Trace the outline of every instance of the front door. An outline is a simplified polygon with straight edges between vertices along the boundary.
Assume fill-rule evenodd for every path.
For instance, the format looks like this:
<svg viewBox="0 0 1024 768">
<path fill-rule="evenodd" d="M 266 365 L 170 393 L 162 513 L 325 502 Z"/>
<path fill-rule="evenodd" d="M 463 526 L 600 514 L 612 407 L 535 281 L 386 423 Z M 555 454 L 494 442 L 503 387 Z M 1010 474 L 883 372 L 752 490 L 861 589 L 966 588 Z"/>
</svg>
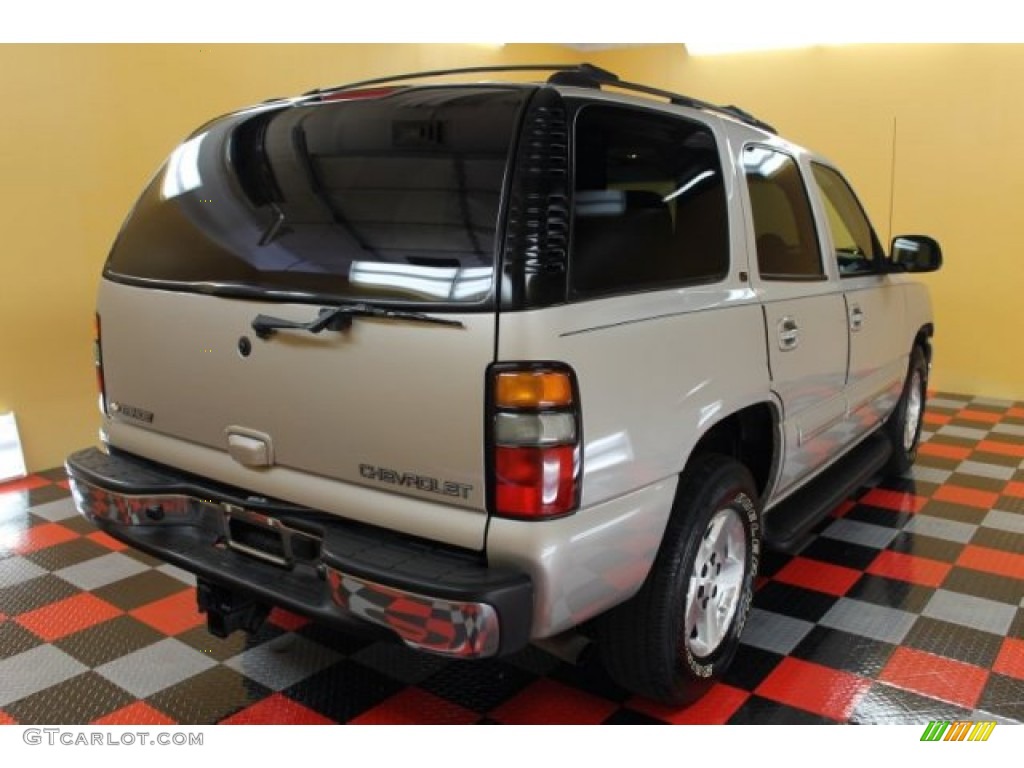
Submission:
<svg viewBox="0 0 1024 768">
<path fill-rule="evenodd" d="M 785 450 L 777 491 L 782 494 L 800 483 L 839 451 L 847 439 L 844 429 L 846 413 L 845 389 L 849 351 L 847 309 L 837 279 L 826 274 L 808 193 L 796 159 L 774 148 L 754 145 L 745 147 L 740 158 L 746 178 L 757 263 L 754 284 L 762 300 L 773 389 L 782 404 Z"/>
</svg>

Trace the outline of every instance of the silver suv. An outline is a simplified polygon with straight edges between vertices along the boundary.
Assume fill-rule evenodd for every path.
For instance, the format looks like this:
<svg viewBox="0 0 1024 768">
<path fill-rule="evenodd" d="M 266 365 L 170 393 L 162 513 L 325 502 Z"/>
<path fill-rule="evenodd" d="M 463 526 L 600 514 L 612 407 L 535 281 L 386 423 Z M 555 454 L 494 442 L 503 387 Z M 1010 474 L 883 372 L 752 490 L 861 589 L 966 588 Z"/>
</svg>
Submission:
<svg viewBox="0 0 1024 768">
<path fill-rule="evenodd" d="M 629 689 L 674 704 L 693 700 L 728 667 L 738 647 L 763 546 L 797 549 L 813 525 L 875 472 L 903 472 L 915 458 L 931 357 L 932 315 L 927 290 L 905 274 L 938 269 L 941 249 L 927 236 L 898 236 L 887 255 L 848 183 L 831 163 L 778 137 L 771 128 L 745 112 L 626 82 L 594 66 L 553 67 L 546 83 L 451 83 L 436 72 L 362 82 L 266 103 L 209 121 L 174 151 L 139 199 L 112 247 L 99 290 L 95 357 L 101 392 L 102 446 L 70 455 L 66 464 L 79 511 L 117 539 L 196 574 L 199 603 L 214 634 L 256 629 L 275 604 L 339 627 L 378 626 L 422 650 L 463 658 L 490 657 L 574 632 L 594 639 L 611 677 Z"/>
</svg>

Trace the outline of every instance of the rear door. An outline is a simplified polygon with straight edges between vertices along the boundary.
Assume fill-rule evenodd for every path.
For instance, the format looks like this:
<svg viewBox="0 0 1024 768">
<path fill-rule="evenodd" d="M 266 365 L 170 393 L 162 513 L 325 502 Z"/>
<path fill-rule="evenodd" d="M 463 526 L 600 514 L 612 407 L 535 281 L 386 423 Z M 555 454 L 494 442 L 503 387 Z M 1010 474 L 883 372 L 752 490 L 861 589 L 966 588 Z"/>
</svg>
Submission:
<svg viewBox="0 0 1024 768">
<path fill-rule="evenodd" d="M 112 439 L 146 445 L 152 459 L 173 464 L 189 444 L 212 449 L 245 467 L 245 487 L 289 499 L 281 469 L 338 482 L 338 508 L 344 512 L 344 486 L 349 484 L 482 512 L 485 508 L 483 426 L 485 369 L 494 358 L 495 318 L 493 294 L 496 235 L 509 158 L 528 88 L 448 87 L 341 95 L 326 103 L 289 105 L 230 116 L 210 124 L 177 149 L 145 193 L 123 229 L 108 262 L 99 304 Z M 257 315 L 300 324 L 315 320 L 322 309 L 349 306 L 394 310 L 393 317 L 355 317 L 318 333 L 281 327 L 262 339 L 252 328 Z M 128 440 L 130 430 L 147 430 L 153 441 Z M 481 514 L 475 541 L 481 545 L 486 516 Z M 396 317 L 406 311 L 425 317 Z"/>
<path fill-rule="evenodd" d="M 743 148 L 740 163 L 745 175 L 752 222 L 752 232 L 757 258 L 757 273 L 754 282 L 763 303 L 766 339 L 772 386 L 783 405 L 785 452 L 777 492 L 784 493 L 835 456 L 846 439 L 844 431 L 846 404 L 844 393 L 848 355 L 847 321 L 844 299 L 835 280 L 830 278 L 821 257 L 819 238 L 805 183 L 797 159 L 777 148 L 750 144 Z"/>
</svg>

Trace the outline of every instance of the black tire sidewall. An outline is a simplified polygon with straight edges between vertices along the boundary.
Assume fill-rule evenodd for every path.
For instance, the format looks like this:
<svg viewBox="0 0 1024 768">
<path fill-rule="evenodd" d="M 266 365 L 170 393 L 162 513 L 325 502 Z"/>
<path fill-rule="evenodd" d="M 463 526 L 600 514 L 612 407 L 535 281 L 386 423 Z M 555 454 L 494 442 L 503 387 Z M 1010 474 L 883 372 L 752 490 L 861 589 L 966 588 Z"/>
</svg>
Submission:
<svg viewBox="0 0 1024 768">
<path fill-rule="evenodd" d="M 892 456 L 889 462 L 889 472 L 903 472 L 915 462 L 923 425 L 924 407 L 926 400 L 928 381 L 928 366 L 924 355 L 919 347 L 915 347 L 911 355 L 904 387 L 900 399 L 894 412 L 887 425 L 887 434 L 892 450 Z M 914 384 L 914 376 L 915 370 L 919 375 L 922 406 L 915 429 L 915 438 L 910 450 L 906 450 L 903 443 L 910 395 Z"/>
<path fill-rule="evenodd" d="M 678 565 L 675 577 L 665 584 L 667 593 L 665 598 L 676 614 L 666 625 L 666 631 L 673 632 L 675 636 L 664 638 L 667 651 L 670 646 L 674 658 L 675 690 L 687 688 L 695 690 L 709 684 L 720 677 L 735 656 L 752 601 L 754 580 L 759 567 L 761 554 L 761 520 L 754 483 L 746 469 L 734 461 L 723 457 L 720 465 L 704 487 L 695 494 L 695 503 L 688 509 L 675 510 L 685 517 L 673 542 L 665 541 L 678 551 Z M 707 657 L 694 657 L 685 639 L 683 630 L 689 581 L 704 532 L 716 513 L 728 507 L 735 509 L 743 525 L 746 549 L 745 568 L 739 600 L 729 629 L 719 646 Z"/>
</svg>

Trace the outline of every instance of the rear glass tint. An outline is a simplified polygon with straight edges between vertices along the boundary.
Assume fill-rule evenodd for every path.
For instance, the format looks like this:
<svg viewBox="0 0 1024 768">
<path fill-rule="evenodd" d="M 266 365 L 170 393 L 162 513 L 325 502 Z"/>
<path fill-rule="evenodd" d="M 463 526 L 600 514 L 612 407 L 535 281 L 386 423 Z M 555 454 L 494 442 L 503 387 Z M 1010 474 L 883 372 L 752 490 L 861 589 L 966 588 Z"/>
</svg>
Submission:
<svg viewBox="0 0 1024 768">
<path fill-rule="evenodd" d="M 513 139 L 529 89 L 473 86 L 401 90 L 383 97 L 335 101 L 232 116 L 213 123 L 177 148 L 140 200 L 119 237 L 107 265 L 107 276 L 202 290 L 232 289 L 295 298 L 299 295 L 421 303 L 479 303 L 491 294 L 499 210 Z"/>
</svg>

